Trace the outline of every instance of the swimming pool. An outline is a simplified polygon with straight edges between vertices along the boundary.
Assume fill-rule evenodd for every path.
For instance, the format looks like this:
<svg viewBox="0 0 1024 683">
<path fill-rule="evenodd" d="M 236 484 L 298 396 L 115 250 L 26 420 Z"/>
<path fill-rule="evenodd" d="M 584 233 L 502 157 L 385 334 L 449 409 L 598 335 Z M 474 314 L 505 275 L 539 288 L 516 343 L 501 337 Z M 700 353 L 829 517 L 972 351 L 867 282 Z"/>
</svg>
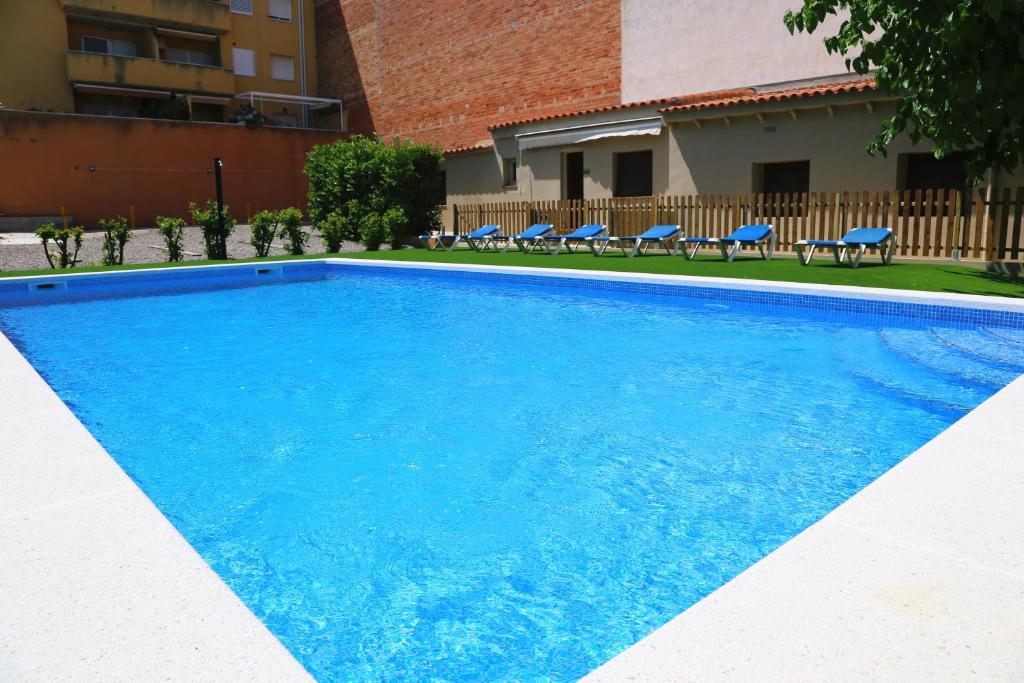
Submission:
<svg viewBox="0 0 1024 683">
<path fill-rule="evenodd" d="M 840 503 L 1019 373 L 1024 346 L 1020 327 L 801 306 L 705 292 L 676 296 L 652 289 L 419 271 L 311 266 L 264 274 L 278 283 L 254 288 L 219 271 L 187 293 L 168 293 L 175 275 L 153 276 L 131 297 L 107 298 L 117 278 L 95 278 L 90 288 L 11 294 L 0 315 L 0 326 L 200 553 L 313 673 L 323 680 L 424 678 L 571 679 L 591 669 L 720 585 Z"/>
</svg>

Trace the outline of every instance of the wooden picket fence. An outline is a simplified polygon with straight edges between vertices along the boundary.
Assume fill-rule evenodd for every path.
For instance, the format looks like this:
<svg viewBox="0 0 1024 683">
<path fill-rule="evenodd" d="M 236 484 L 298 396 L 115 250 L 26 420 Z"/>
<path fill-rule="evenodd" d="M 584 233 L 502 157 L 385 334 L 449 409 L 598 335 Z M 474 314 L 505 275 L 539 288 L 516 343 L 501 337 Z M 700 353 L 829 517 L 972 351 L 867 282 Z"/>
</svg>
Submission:
<svg viewBox="0 0 1024 683">
<path fill-rule="evenodd" d="M 1024 214 L 1024 187 L 1013 190 L 1008 188 L 989 196 L 983 191 L 964 192 L 956 190 L 875 191 L 828 193 L 672 196 L 449 205 L 445 213 L 448 230 L 466 234 L 483 224 L 498 223 L 508 235 L 538 223 L 552 223 L 562 234 L 586 223 L 605 223 L 611 235 L 634 235 L 656 224 L 681 224 L 687 235 L 721 237 L 744 223 L 771 223 L 776 229 L 779 251 L 791 252 L 799 239 L 837 239 L 854 227 L 890 227 L 898 234 L 898 256 L 950 258 L 957 247 L 961 259 L 1016 261 L 1024 260 L 1024 238 L 1021 225 Z"/>
</svg>

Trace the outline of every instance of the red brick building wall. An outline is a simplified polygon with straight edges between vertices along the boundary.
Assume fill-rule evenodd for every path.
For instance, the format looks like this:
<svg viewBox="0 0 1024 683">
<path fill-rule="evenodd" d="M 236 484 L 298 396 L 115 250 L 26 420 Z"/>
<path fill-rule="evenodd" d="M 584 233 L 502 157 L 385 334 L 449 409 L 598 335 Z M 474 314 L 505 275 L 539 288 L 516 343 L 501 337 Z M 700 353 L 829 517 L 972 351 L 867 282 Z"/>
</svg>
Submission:
<svg viewBox="0 0 1024 683">
<path fill-rule="evenodd" d="M 321 95 L 344 99 L 350 131 L 439 143 L 444 148 L 467 146 L 489 139 L 488 126 L 505 121 L 620 103 L 621 0 L 412 0 L 321 0 L 316 10 L 318 78 Z"/>
</svg>

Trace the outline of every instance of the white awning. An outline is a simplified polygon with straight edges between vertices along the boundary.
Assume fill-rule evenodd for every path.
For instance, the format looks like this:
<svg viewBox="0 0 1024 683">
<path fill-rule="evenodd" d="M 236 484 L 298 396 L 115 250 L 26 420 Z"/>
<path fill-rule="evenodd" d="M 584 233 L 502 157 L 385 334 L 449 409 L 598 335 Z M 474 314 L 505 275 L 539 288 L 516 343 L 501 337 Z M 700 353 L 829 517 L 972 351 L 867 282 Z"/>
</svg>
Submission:
<svg viewBox="0 0 1024 683">
<path fill-rule="evenodd" d="M 516 135 L 521 151 L 535 148 L 573 145 L 605 138 L 650 135 L 660 135 L 664 121 L 658 117 L 653 118 L 606 124 L 601 124 Z"/>
</svg>

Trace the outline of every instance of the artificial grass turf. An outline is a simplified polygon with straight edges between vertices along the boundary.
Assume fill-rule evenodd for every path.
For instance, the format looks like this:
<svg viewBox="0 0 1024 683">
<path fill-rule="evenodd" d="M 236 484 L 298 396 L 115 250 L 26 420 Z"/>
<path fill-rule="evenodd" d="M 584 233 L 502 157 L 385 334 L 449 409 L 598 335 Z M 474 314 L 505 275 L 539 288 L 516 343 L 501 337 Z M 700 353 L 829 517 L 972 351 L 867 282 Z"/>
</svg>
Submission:
<svg viewBox="0 0 1024 683">
<path fill-rule="evenodd" d="M 858 270 L 838 265 L 824 256 L 804 267 L 795 258 L 777 257 L 769 261 L 743 255 L 730 264 L 713 255 L 699 256 L 695 261 L 687 261 L 681 256 L 655 255 L 628 258 L 610 253 L 602 257 L 595 257 L 589 253 L 550 255 L 538 253 L 479 253 L 468 250 L 450 252 L 406 249 L 397 251 L 362 252 L 339 254 L 309 254 L 301 256 L 280 256 L 229 261 L 234 263 L 324 258 L 382 259 L 400 261 L 419 261 L 441 263 L 566 268 L 573 269 L 721 277 L 943 292 L 1024 298 L 1024 279 L 987 271 L 972 267 L 930 262 L 895 262 L 887 267 L 866 258 Z M 177 263 L 155 263 L 107 267 L 97 266 L 76 268 L 65 272 L 92 272 L 200 265 L 225 262 L 189 261 Z M 55 274 L 60 271 L 46 270 L 3 272 L 0 277 Z"/>
</svg>

